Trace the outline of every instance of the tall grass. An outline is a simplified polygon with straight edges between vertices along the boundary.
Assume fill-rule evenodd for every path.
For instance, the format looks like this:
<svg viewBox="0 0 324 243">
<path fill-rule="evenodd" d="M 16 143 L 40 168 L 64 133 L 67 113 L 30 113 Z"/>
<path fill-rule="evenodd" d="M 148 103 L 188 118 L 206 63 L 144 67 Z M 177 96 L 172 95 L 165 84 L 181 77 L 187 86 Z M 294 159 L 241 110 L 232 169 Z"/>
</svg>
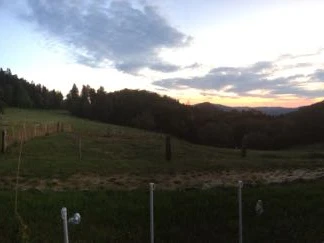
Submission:
<svg viewBox="0 0 324 243">
<path fill-rule="evenodd" d="M 20 193 L 19 210 L 28 227 L 31 242 L 62 242 L 62 224 L 60 216 L 61 207 L 66 206 L 70 215 L 78 211 L 82 217 L 81 225 L 70 225 L 70 234 L 71 242 L 149 242 L 149 191 L 141 190 L 127 192 L 109 191 L 49 192 L 27 191 Z M 322 206 L 324 202 L 323 192 L 324 180 L 313 183 L 306 183 L 300 182 L 295 184 L 257 187 L 243 189 L 243 204 L 244 242 L 320 242 L 324 239 L 323 224 L 324 211 Z M 155 191 L 155 210 L 156 242 L 237 242 L 238 234 L 237 192 L 236 188 L 220 188 L 206 191 Z M 18 225 L 13 214 L 13 192 L 4 191 L 0 193 L 0 209 L 0 242 L 16 242 L 18 235 Z M 260 217 L 253 210 L 258 199 L 263 200 L 265 211 Z"/>
</svg>

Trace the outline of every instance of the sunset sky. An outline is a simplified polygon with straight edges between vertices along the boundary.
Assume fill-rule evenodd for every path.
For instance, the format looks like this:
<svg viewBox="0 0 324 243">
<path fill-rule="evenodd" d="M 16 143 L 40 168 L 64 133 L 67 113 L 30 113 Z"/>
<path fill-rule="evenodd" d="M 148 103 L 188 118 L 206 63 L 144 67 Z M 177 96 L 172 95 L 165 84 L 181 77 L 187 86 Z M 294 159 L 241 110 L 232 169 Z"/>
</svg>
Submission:
<svg viewBox="0 0 324 243">
<path fill-rule="evenodd" d="M 0 23 L 1 27 L 0 50 L 0 65 L 3 69 L 10 68 L 13 73 L 30 81 L 67 93 L 75 82 L 80 88 L 85 83 L 95 88 L 104 87 L 107 92 L 126 88 L 135 89 L 144 89 L 171 96 L 185 103 L 209 102 L 232 106 L 277 106 L 294 107 L 313 103 L 324 99 L 324 0 L 191 0 L 140 0 L 136 1 L 78 0 L 0 0 Z"/>
</svg>

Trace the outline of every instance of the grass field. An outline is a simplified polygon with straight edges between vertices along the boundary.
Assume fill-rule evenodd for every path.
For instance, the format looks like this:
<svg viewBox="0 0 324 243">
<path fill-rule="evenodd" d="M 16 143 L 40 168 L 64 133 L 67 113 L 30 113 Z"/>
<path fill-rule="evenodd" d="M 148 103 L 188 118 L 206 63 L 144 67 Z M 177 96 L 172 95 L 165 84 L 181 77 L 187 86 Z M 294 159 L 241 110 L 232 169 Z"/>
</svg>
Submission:
<svg viewBox="0 0 324 243">
<path fill-rule="evenodd" d="M 20 213 L 28 227 L 27 234 L 31 242 L 62 242 L 62 228 L 60 216 L 60 210 L 62 206 L 67 206 L 70 213 L 80 212 L 83 218 L 81 224 L 70 226 L 70 242 L 149 242 L 149 235 L 148 192 L 140 190 L 132 191 L 80 191 L 60 192 L 31 190 L 20 193 L 19 208 Z M 245 242 L 321 242 L 324 238 L 323 225 L 324 210 L 322 206 L 324 202 L 323 193 L 324 180 L 310 183 L 299 182 L 287 185 L 271 185 L 259 187 L 243 188 L 243 208 L 244 236 Z M 232 188 L 220 188 L 203 191 L 198 190 L 186 191 L 155 191 L 155 208 L 156 242 L 238 242 L 236 190 Z M 13 193 L 9 191 L 1 191 L 0 196 L 1 201 L 0 208 L 1 215 L 0 222 L 0 242 L 16 242 L 19 238 L 18 225 L 16 220 L 13 216 Z M 254 212 L 254 204 L 259 199 L 263 199 L 265 211 L 262 216 L 256 216 Z"/>
<path fill-rule="evenodd" d="M 79 211 L 83 217 L 81 225 L 70 227 L 71 242 L 148 242 L 148 182 L 157 183 L 156 200 L 156 242 L 237 242 L 237 207 L 236 190 L 233 186 L 240 178 L 248 185 L 244 190 L 244 232 L 245 242 L 320 242 L 324 240 L 323 222 L 324 210 L 320 209 L 323 204 L 324 148 L 321 144 L 282 151 L 248 151 L 247 158 L 240 158 L 240 150 L 215 148 L 195 145 L 172 137 L 172 161 L 164 161 L 164 143 L 165 135 L 75 118 L 62 111 L 43 111 L 7 109 L 1 121 L 1 127 L 20 126 L 24 123 L 42 123 L 58 121 L 69 123 L 73 126 L 73 132 L 53 135 L 35 139 L 23 144 L 20 176 L 19 181 L 19 210 L 28 228 L 29 242 L 60 242 L 62 238 L 60 212 L 61 206 L 67 206 L 70 212 Z M 15 180 L 20 149 L 18 145 L 9 148 L 7 154 L 0 154 L 0 202 L 0 242 L 21 242 L 18 224 L 13 212 Z M 260 218 L 254 215 L 254 205 L 259 198 L 265 201 L 265 213 Z M 81 136 L 81 160 L 79 149 Z"/>
</svg>

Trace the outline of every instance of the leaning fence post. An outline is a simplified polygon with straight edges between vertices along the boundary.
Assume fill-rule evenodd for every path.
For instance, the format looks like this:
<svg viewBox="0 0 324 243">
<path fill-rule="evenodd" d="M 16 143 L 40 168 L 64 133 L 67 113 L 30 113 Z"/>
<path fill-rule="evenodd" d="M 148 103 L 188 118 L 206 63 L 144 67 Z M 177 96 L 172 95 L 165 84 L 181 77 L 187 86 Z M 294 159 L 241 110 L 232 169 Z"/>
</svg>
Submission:
<svg viewBox="0 0 324 243">
<path fill-rule="evenodd" d="M 155 189 L 154 183 L 149 183 L 150 189 L 150 242 L 153 243 L 154 243 L 154 187 Z"/>
<path fill-rule="evenodd" d="M 7 136 L 7 132 L 8 131 L 4 130 L 3 129 L 1 137 L 2 143 L 2 145 L 1 152 L 4 153 L 6 152 L 7 144 L 6 138 Z"/>
<path fill-rule="evenodd" d="M 64 239 L 64 243 L 69 243 L 68 230 L 67 214 L 67 208 L 63 207 L 61 210 L 61 215 L 63 222 L 63 227 Z"/>
<path fill-rule="evenodd" d="M 239 212 L 239 243 L 243 243 L 243 230 L 242 213 L 242 191 L 243 183 L 242 181 L 238 181 L 238 196 Z"/>
</svg>

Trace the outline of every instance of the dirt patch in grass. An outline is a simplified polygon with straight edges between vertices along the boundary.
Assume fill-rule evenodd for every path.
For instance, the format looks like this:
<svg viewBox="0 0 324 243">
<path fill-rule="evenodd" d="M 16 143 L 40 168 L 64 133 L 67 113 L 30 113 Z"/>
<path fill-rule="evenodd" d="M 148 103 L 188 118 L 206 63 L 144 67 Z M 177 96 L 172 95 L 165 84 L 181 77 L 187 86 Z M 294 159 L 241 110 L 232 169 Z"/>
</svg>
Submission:
<svg viewBox="0 0 324 243">
<path fill-rule="evenodd" d="M 315 180 L 324 177 L 324 167 L 316 170 L 296 169 L 298 170 L 276 170 L 267 172 L 243 171 L 232 171 L 208 172 L 179 173 L 148 175 L 143 176 L 135 174 L 117 174 L 105 177 L 92 174 L 77 174 L 65 179 L 54 178 L 50 179 L 25 178 L 19 182 L 19 186 L 20 190 L 36 189 L 41 191 L 46 190 L 60 191 L 71 190 L 98 190 L 102 189 L 119 190 L 133 190 L 141 188 L 147 188 L 149 182 L 153 182 L 157 184 L 157 189 L 169 190 L 188 189 L 192 188 L 201 189 L 207 189 L 215 187 L 229 187 L 237 185 L 238 180 L 242 180 L 247 185 L 251 185 L 281 183 L 286 183 L 301 180 Z M 2 177 L 0 181 L 0 188 L 7 189 L 15 189 L 15 181 L 13 177 Z"/>
</svg>

